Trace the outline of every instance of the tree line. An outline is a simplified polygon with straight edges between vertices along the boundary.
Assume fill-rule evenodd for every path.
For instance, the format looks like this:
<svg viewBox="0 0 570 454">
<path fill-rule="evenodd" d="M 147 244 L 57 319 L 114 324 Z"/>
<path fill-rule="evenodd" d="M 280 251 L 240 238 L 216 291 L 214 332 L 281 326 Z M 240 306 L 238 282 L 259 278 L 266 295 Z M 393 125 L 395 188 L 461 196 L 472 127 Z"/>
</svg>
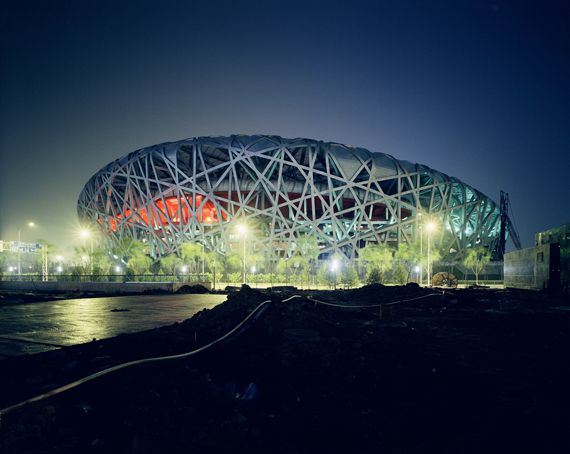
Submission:
<svg viewBox="0 0 570 454">
<path fill-rule="evenodd" d="M 319 258 L 321 254 L 319 245 L 314 237 L 306 235 L 299 238 L 292 256 L 288 258 L 271 256 L 257 252 L 249 251 L 244 255 L 239 251 L 230 252 L 224 255 L 204 248 L 202 244 L 189 242 L 182 244 L 177 252 L 157 259 L 152 259 L 149 254 L 148 245 L 138 240 L 126 238 L 118 242 L 109 250 L 101 246 L 91 247 L 87 245 L 76 247 L 73 259 L 66 267 L 65 274 L 74 277 L 84 276 L 121 275 L 128 279 L 137 276 L 165 274 L 175 276 L 182 281 L 187 275 L 199 275 L 206 280 L 230 283 L 242 283 L 245 258 L 246 281 L 250 283 L 282 283 L 301 286 L 336 286 L 348 288 L 362 284 L 387 283 L 404 284 L 418 279 L 417 267 L 422 267 L 427 277 L 427 253 L 416 244 L 402 243 L 395 247 L 384 244 L 370 244 L 359 250 L 358 259 L 349 261 L 339 254 L 330 256 L 325 260 Z M 490 253 L 485 249 L 479 247 L 467 250 L 462 263 L 465 268 L 471 270 L 478 281 L 479 275 L 490 260 Z M 431 263 L 436 265 L 444 254 L 436 248 L 431 248 Z M 1 253 L 0 260 L 3 272 L 9 254 Z M 50 262 L 54 263 L 53 245 Z M 336 269 L 331 265 L 334 261 L 337 265 Z"/>
</svg>

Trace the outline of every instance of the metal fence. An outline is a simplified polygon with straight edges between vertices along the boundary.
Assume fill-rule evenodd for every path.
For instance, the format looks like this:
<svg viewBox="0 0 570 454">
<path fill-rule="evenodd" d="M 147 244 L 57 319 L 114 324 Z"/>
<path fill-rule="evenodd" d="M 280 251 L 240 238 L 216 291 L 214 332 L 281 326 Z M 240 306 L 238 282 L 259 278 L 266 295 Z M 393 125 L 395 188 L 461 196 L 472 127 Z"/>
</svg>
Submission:
<svg viewBox="0 0 570 454">
<path fill-rule="evenodd" d="M 146 274 L 142 275 L 122 274 L 94 275 L 80 275 L 56 274 L 48 276 L 46 280 L 43 280 L 41 275 L 33 274 L 26 274 L 19 276 L 10 274 L 0 275 L 0 281 L 33 282 L 92 282 L 111 283 L 130 282 L 153 283 L 186 283 L 193 284 L 213 282 L 212 275 L 208 273 L 203 274 Z M 473 285 L 497 287 L 504 287 L 504 280 L 499 280 L 479 279 L 477 283 L 473 278 L 466 280 L 458 280 L 458 285 L 462 287 L 468 287 Z M 276 281 L 265 279 L 253 279 L 254 276 L 248 275 L 247 283 L 251 285 L 263 284 L 276 285 Z M 241 280 L 230 282 L 218 275 L 216 282 L 217 286 L 224 285 L 241 285 Z M 284 282 L 279 285 L 294 285 L 288 282 Z M 309 287 L 318 287 L 314 281 Z"/>
<path fill-rule="evenodd" d="M 502 280 L 491 280 L 479 279 L 478 282 L 476 280 L 472 279 L 473 280 L 458 280 L 458 285 L 461 286 L 466 286 L 466 287 L 474 285 L 485 286 L 491 286 L 495 287 L 500 286 L 504 286 L 504 281 Z"/>
</svg>

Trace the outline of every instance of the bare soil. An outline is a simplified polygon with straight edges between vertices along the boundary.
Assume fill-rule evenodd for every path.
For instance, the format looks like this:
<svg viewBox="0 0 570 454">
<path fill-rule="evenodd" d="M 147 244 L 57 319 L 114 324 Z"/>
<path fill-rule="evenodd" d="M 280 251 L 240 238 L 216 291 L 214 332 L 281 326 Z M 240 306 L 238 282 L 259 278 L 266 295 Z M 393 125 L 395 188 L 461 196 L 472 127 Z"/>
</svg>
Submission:
<svg viewBox="0 0 570 454">
<path fill-rule="evenodd" d="M 167 327 L 25 357 L 0 360 L 0 409 L 97 371 L 129 360 L 191 351 L 227 333 L 263 300 L 272 299 L 266 311 L 239 336 L 191 358 L 132 367 L 99 379 L 62 394 L 3 415 L 0 424 L 0 453 L 246 453 L 395 453 L 570 452 L 570 301 L 540 292 L 479 289 L 455 290 L 395 304 L 390 303 L 434 293 L 412 285 L 403 287 L 372 286 L 350 291 L 257 291 L 246 287 L 212 310 L 204 310 L 187 321 Z M 333 304 L 376 306 L 371 308 L 335 307 L 315 303 L 310 297 Z M 285 303 L 281 301 L 294 293 L 302 296 Z"/>
</svg>

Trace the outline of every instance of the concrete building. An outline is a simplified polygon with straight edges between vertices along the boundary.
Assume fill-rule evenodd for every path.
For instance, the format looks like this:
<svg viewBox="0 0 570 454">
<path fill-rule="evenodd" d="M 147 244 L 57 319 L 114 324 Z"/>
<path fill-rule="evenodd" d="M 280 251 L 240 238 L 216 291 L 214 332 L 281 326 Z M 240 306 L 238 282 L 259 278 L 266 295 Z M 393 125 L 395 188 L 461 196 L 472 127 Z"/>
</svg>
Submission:
<svg viewBox="0 0 570 454">
<path fill-rule="evenodd" d="M 506 287 L 530 289 L 548 289 L 555 290 L 562 289 L 566 292 L 570 285 L 570 223 L 546 231 L 537 233 L 535 237 L 535 243 L 533 247 L 507 253 L 504 260 L 504 281 Z"/>
</svg>

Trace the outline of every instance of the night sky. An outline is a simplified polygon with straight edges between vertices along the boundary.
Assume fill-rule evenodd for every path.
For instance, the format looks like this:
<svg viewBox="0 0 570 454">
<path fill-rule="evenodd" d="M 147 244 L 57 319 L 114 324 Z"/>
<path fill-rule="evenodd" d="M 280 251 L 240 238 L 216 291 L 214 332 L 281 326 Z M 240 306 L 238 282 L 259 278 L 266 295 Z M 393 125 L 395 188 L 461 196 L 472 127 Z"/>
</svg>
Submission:
<svg viewBox="0 0 570 454">
<path fill-rule="evenodd" d="M 18 229 L 33 219 L 38 225 L 33 231 L 22 229 L 23 240 L 43 238 L 60 245 L 77 241 L 76 200 L 86 180 L 105 164 L 137 148 L 194 136 L 242 134 L 274 134 L 289 138 L 305 137 L 360 146 L 424 164 L 460 179 L 498 201 L 501 188 L 510 193 L 515 221 L 524 246 L 532 246 L 534 233 L 570 221 L 570 3 L 562 1 L 422 1 L 335 2 L 103 1 L 19 1 L 3 2 L 1 22 L 0 113 L 0 239 L 15 241 Z"/>
</svg>

